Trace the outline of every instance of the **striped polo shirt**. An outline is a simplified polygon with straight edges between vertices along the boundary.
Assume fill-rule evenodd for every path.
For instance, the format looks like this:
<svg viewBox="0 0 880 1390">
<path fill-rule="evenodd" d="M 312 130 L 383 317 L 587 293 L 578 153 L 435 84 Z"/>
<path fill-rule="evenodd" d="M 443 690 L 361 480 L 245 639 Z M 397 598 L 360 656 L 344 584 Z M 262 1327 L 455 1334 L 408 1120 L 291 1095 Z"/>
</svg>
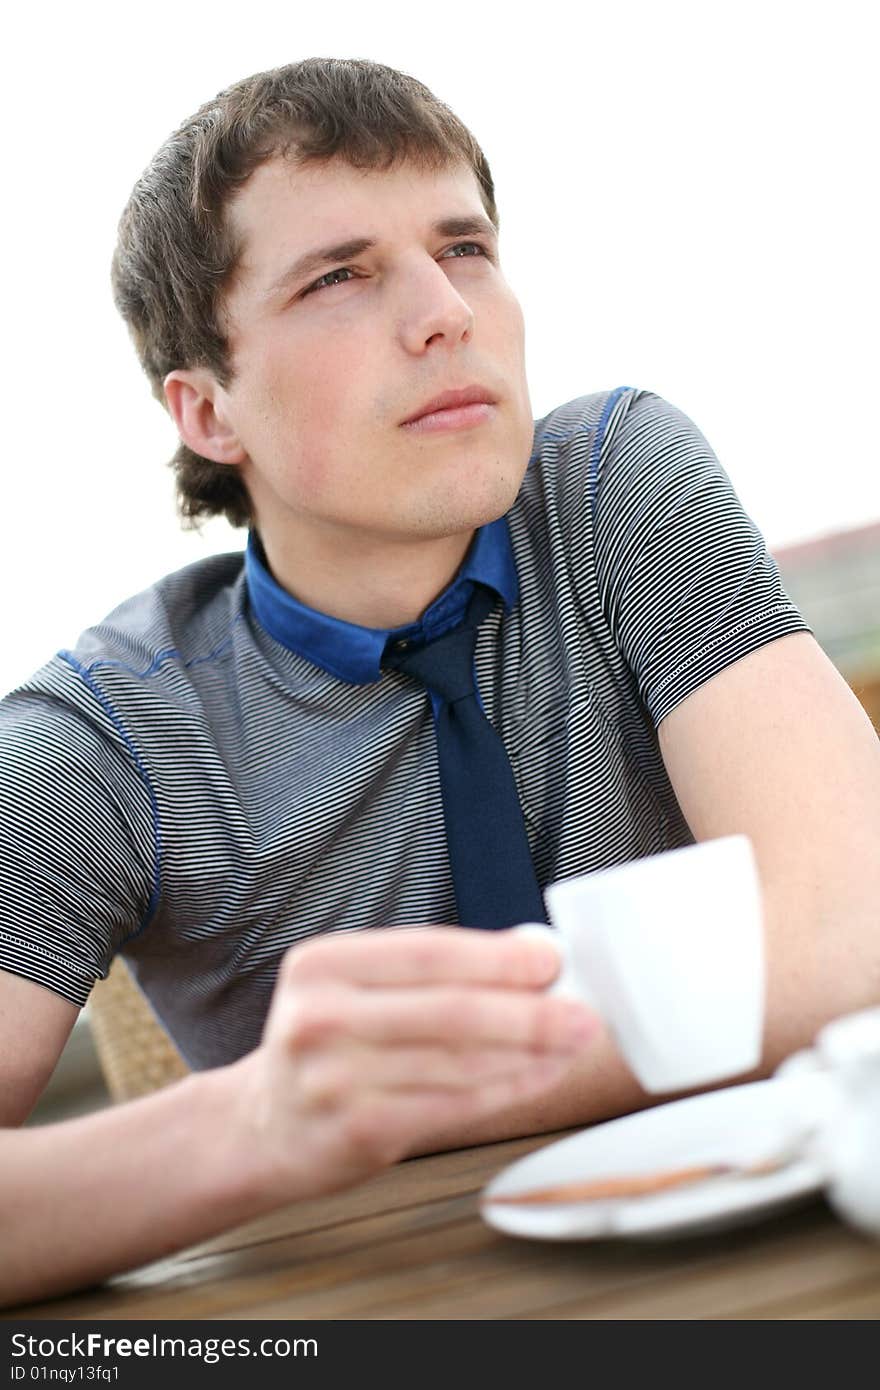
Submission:
<svg viewBox="0 0 880 1390">
<path fill-rule="evenodd" d="M 388 635 L 334 620 L 304 607 L 274 583 L 254 537 L 245 552 L 200 559 L 129 600 L 0 702 L 0 808 L 5 840 L 0 871 L 0 965 L 81 1004 L 121 950 L 154 1010 L 194 1069 L 231 1062 L 257 1045 L 283 952 L 317 933 L 456 921 L 429 695 L 415 681 L 378 665 Z M 460 573 L 411 630 L 415 638 L 435 636 L 460 619 L 475 579 L 492 587 L 498 600 L 478 632 L 474 665 L 482 707 L 505 744 L 517 784 L 539 885 L 693 842 L 660 756 L 657 729 L 664 716 L 720 670 L 770 640 L 809 628 L 781 586 L 778 569 L 705 438 L 686 415 L 652 392 L 623 387 L 577 398 L 536 422 L 533 452 L 518 497 L 506 516 L 478 531 Z"/>
</svg>

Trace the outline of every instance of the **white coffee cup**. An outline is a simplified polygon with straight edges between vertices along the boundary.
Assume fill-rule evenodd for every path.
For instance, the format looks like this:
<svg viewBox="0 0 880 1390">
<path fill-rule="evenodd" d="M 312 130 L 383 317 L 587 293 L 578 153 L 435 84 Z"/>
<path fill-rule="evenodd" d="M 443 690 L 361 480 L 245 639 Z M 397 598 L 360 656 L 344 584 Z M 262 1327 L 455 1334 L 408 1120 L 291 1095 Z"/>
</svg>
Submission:
<svg viewBox="0 0 880 1390">
<path fill-rule="evenodd" d="M 757 1067 L 761 1055 L 764 1012 L 763 912 L 760 884 L 752 845 L 745 835 L 734 835 L 654 855 L 586 875 L 559 881 L 547 888 L 545 898 L 552 927 L 527 924 L 516 930 L 548 934 L 560 950 L 563 965 L 551 992 L 579 997 L 601 1015 L 641 1085 L 652 1094 L 680 1090 L 735 1076 Z"/>
</svg>

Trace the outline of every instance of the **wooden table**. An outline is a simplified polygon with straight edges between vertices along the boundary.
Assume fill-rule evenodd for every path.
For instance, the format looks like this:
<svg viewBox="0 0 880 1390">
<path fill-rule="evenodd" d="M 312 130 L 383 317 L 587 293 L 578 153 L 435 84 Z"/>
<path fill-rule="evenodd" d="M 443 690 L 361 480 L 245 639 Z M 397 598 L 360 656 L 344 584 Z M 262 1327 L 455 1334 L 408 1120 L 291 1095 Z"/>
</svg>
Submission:
<svg viewBox="0 0 880 1390">
<path fill-rule="evenodd" d="M 288 1208 L 94 1290 L 14 1310 L 15 1319 L 551 1319 L 872 1319 L 880 1315 L 880 1245 L 847 1228 L 819 1201 L 737 1230 L 670 1242 L 533 1242 L 505 1237 L 488 1228 L 478 1214 L 478 1193 L 489 1178 L 514 1159 L 561 1136 L 551 1134 L 408 1161 L 354 1191 Z"/>
</svg>

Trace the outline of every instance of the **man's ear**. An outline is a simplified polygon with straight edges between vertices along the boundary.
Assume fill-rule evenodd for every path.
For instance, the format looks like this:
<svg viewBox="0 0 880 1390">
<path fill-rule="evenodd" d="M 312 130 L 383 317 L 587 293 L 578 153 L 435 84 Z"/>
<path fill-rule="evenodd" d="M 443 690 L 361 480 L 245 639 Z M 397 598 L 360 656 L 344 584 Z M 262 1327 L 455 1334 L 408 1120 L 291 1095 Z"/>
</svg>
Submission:
<svg viewBox="0 0 880 1390">
<path fill-rule="evenodd" d="M 214 377 L 205 368 L 174 370 L 166 376 L 163 383 L 166 400 L 182 441 L 196 454 L 222 464 L 234 465 L 246 462 L 248 455 L 227 417 L 224 407 L 224 393 Z"/>
</svg>

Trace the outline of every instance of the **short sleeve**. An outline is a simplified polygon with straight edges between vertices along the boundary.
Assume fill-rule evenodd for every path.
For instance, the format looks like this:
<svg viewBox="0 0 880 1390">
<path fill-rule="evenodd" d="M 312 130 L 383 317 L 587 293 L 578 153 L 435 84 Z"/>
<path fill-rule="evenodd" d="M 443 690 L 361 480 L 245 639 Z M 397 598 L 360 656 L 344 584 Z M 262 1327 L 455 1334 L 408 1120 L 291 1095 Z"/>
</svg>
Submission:
<svg viewBox="0 0 880 1390">
<path fill-rule="evenodd" d="M 783 588 L 779 571 L 757 526 L 746 513 L 728 477 L 703 435 L 684 413 L 652 392 L 630 391 L 615 402 L 601 444 L 593 498 L 596 562 L 602 608 L 616 641 L 637 681 L 640 695 L 657 727 L 665 716 L 700 685 L 753 650 L 788 633 L 811 630 Z"/>
<path fill-rule="evenodd" d="M 81 712 L 49 698 L 21 690 L 0 701 L 0 821 L 3 849 L 0 858 L 0 967 L 50 988 L 76 1005 L 83 1005 L 95 981 L 105 976 L 115 951 L 147 922 L 157 896 L 155 815 L 148 786 L 124 751 L 113 745 Z"/>
</svg>

